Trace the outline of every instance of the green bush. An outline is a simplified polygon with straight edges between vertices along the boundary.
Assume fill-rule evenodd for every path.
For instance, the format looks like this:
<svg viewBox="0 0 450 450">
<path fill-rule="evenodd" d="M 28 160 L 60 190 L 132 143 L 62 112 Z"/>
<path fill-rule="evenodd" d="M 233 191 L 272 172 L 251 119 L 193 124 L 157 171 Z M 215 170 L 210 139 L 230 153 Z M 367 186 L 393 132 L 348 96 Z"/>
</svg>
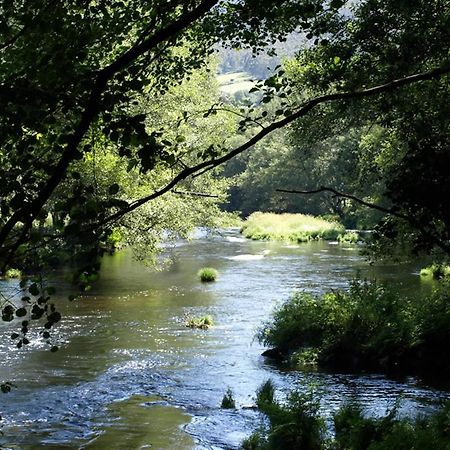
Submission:
<svg viewBox="0 0 450 450">
<path fill-rule="evenodd" d="M 351 232 L 346 232 L 343 234 L 339 234 L 337 238 L 337 240 L 341 243 L 355 244 L 359 242 L 360 240 L 360 234 L 354 231 L 349 231 Z"/>
<path fill-rule="evenodd" d="M 315 400 L 312 393 L 302 394 L 296 391 L 290 392 L 284 404 L 278 403 L 274 398 L 274 386 L 269 380 L 259 388 L 257 394 L 257 402 L 260 410 L 266 414 L 269 423 L 267 427 L 258 430 L 243 442 L 242 447 L 249 450 L 293 449 L 312 450 L 320 450 L 325 448 L 327 443 L 325 421 L 319 414 L 319 402 Z"/>
<path fill-rule="evenodd" d="M 258 388 L 256 392 L 256 404 L 259 409 L 263 411 L 268 410 L 266 409 L 275 403 L 275 386 L 271 380 L 268 380 Z"/>
<path fill-rule="evenodd" d="M 201 269 L 200 269 L 198 273 L 198 276 L 202 282 L 212 282 L 216 280 L 218 276 L 218 272 L 217 270 L 213 268 L 206 267 Z"/>
<path fill-rule="evenodd" d="M 275 450 L 290 449 L 315 450 L 450 450 L 450 402 L 442 406 L 433 414 L 427 417 L 420 417 L 415 419 L 405 418 L 399 418 L 395 408 L 384 417 L 376 418 L 365 417 L 361 407 L 357 404 L 349 404 L 342 407 L 334 416 L 334 436 L 326 432 L 325 419 L 319 415 L 319 399 L 311 393 L 305 395 L 295 391 L 290 393 L 284 403 L 280 404 L 275 401 L 271 403 L 263 402 L 261 410 L 267 417 L 269 423 L 256 431 L 242 443 L 243 450 Z"/>
<path fill-rule="evenodd" d="M 257 337 L 264 345 L 275 347 L 283 354 L 294 359 L 299 356 L 312 363 L 316 361 L 319 367 L 349 371 L 372 370 L 411 372 L 425 372 L 431 370 L 450 374 L 450 364 L 445 349 L 450 348 L 450 291 L 448 283 L 444 283 L 427 298 L 409 299 L 390 289 L 386 289 L 374 282 L 356 282 L 351 283 L 348 292 L 338 291 L 316 296 L 305 293 L 296 293 L 275 312 L 271 321 L 263 326 L 258 332 Z"/>
<path fill-rule="evenodd" d="M 347 449 L 358 450 L 432 450 L 448 450 L 450 446 L 450 402 L 442 407 L 435 413 L 428 417 L 419 417 L 414 420 L 406 418 L 399 419 L 395 409 L 383 418 L 365 418 L 361 408 L 356 405 L 343 406 L 334 417 L 335 433 L 335 441 L 334 448 L 341 450 Z"/>
<path fill-rule="evenodd" d="M 235 409 L 236 407 L 235 402 L 231 388 L 228 388 L 226 392 L 223 397 L 221 404 L 221 408 L 226 409 Z"/>
</svg>

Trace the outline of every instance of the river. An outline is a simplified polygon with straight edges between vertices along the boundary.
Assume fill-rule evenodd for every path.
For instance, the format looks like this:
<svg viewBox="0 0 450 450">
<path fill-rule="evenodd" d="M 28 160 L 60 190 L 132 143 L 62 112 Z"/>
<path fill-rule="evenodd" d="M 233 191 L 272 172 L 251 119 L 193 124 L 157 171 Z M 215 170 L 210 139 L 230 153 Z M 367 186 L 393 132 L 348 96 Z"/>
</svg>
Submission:
<svg viewBox="0 0 450 450">
<path fill-rule="evenodd" d="M 428 291 L 431 287 L 420 282 L 416 267 L 405 264 L 369 266 L 358 253 L 358 247 L 319 242 L 295 246 L 246 240 L 240 237 L 236 230 L 225 230 L 216 234 L 199 233 L 192 241 L 179 242 L 165 253 L 173 262 L 163 271 L 156 271 L 145 267 L 133 260 L 130 253 L 124 252 L 104 259 L 100 280 L 89 294 L 74 302 L 60 299 L 59 306 L 64 318 L 56 333 L 61 349 L 55 353 L 49 352 L 36 337 L 25 350 L 16 350 L 7 338 L 15 324 L 2 324 L 0 330 L 0 380 L 14 382 L 12 393 L 0 395 L 2 422 L 1 449 L 49 449 L 233 449 L 261 423 L 262 417 L 252 408 L 256 388 L 270 377 L 281 391 L 294 387 L 305 391 L 313 386 L 321 391 L 323 413 L 329 417 L 346 400 L 357 399 L 373 414 L 382 414 L 401 397 L 400 412 L 406 413 L 426 411 L 442 398 L 450 398 L 449 393 L 425 385 L 413 377 L 395 381 L 380 375 L 354 375 L 294 372 L 276 367 L 260 356 L 263 349 L 254 339 L 255 330 L 267 319 L 276 304 L 289 296 L 293 290 L 305 290 L 317 293 L 334 288 L 345 288 L 352 276 L 375 277 L 394 284 L 406 292 Z M 207 315 L 214 317 L 215 326 L 206 331 L 185 328 L 186 317 Z M 203 266 L 215 267 L 220 273 L 215 283 L 199 283 L 196 273 Z M 228 387 L 232 389 L 237 403 L 237 410 L 220 409 L 221 399 Z M 14 285 L 13 281 L 2 281 L 3 288 Z"/>
</svg>

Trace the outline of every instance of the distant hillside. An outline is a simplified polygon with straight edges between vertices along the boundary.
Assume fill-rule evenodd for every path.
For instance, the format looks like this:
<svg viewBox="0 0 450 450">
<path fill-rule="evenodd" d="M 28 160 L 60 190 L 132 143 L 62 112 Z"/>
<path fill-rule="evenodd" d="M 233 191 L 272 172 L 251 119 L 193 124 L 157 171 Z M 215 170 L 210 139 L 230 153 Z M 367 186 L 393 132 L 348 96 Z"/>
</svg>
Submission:
<svg viewBox="0 0 450 450">
<path fill-rule="evenodd" d="M 232 72 L 230 73 L 226 73 L 216 76 L 219 84 L 219 89 L 222 95 L 224 101 L 232 103 L 239 103 L 248 102 L 252 103 L 256 101 L 259 94 L 249 94 L 250 89 L 254 87 L 255 81 L 248 72 Z"/>
<path fill-rule="evenodd" d="M 307 41 L 302 34 L 293 33 L 287 37 L 286 42 L 279 42 L 274 45 L 275 54 L 273 55 L 268 52 L 263 53 L 255 57 L 250 49 L 243 49 L 239 50 L 221 47 L 217 51 L 219 62 L 219 73 L 222 74 L 247 72 L 252 79 L 265 79 L 273 72 L 274 68 L 282 62 L 283 58 L 292 58 L 296 52 L 307 45 Z"/>
</svg>

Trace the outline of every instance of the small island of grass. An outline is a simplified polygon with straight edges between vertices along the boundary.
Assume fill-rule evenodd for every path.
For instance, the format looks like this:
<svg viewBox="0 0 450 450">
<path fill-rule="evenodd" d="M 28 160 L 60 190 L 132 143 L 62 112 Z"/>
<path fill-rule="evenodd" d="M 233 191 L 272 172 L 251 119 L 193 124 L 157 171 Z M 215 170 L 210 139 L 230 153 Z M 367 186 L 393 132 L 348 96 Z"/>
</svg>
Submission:
<svg viewBox="0 0 450 450">
<path fill-rule="evenodd" d="M 218 276 L 218 272 L 215 268 L 206 267 L 199 270 L 198 275 L 200 281 L 205 282 L 212 282 L 216 280 Z"/>
<path fill-rule="evenodd" d="M 250 215 L 244 223 L 241 229 L 241 233 L 247 238 L 255 240 L 271 240 L 295 242 L 297 243 L 323 239 L 326 240 L 335 240 L 341 235 L 345 234 L 345 228 L 340 224 L 309 215 L 301 214 L 281 214 L 256 212 Z"/>
</svg>

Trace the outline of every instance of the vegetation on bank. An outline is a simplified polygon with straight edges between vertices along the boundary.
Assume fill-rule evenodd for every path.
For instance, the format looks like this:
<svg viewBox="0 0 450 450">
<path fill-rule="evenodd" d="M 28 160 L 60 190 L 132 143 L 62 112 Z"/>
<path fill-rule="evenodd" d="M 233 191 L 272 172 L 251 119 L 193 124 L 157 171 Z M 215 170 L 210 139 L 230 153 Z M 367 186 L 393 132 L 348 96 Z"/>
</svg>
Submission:
<svg viewBox="0 0 450 450">
<path fill-rule="evenodd" d="M 281 214 L 257 212 L 250 215 L 244 223 L 241 229 L 241 233 L 247 238 L 255 240 L 268 240 L 289 241 L 298 243 L 321 239 L 332 240 L 336 240 L 339 236 L 345 232 L 344 227 L 336 222 L 330 222 L 326 220 L 309 215 L 301 214 Z"/>
<path fill-rule="evenodd" d="M 434 279 L 439 279 L 450 276 L 450 266 L 448 265 L 435 263 L 431 265 L 421 269 L 420 274 L 421 277 L 430 277 Z"/>
<path fill-rule="evenodd" d="M 302 292 L 296 293 L 275 311 L 272 320 L 260 329 L 257 336 L 260 342 L 278 349 L 272 354 L 303 366 L 349 371 L 370 370 L 389 372 L 433 374 L 443 376 L 450 373 L 450 362 L 448 358 L 448 348 L 450 348 L 450 285 L 444 282 L 426 298 L 408 298 L 375 282 L 353 281 L 348 291 L 334 291 L 318 296 Z"/>
<path fill-rule="evenodd" d="M 216 280 L 218 276 L 218 272 L 217 270 L 213 268 L 206 267 L 201 269 L 200 269 L 198 273 L 198 276 L 202 282 L 212 282 Z"/>
<path fill-rule="evenodd" d="M 257 394 L 257 407 L 267 416 L 268 424 L 263 426 L 242 443 L 243 450 L 278 450 L 287 448 L 307 450 L 412 450 L 448 450 L 450 439 L 450 402 L 430 416 L 413 419 L 398 417 L 395 408 L 385 416 L 378 418 L 370 418 L 365 416 L 361 407 L 356 404 L 345 405 L 333 416 L 334 428 L 334 437 L 327 432 L 325 419 L 319 414 L 319 399 L 311 393 L 303 394 L 295 391 L 290 393 L 284 403 L 277 401 L 273 391 L 271 396 L 262 398 Z M 257 392 L 267 391 L 264 385 Z"/>
</svg>

